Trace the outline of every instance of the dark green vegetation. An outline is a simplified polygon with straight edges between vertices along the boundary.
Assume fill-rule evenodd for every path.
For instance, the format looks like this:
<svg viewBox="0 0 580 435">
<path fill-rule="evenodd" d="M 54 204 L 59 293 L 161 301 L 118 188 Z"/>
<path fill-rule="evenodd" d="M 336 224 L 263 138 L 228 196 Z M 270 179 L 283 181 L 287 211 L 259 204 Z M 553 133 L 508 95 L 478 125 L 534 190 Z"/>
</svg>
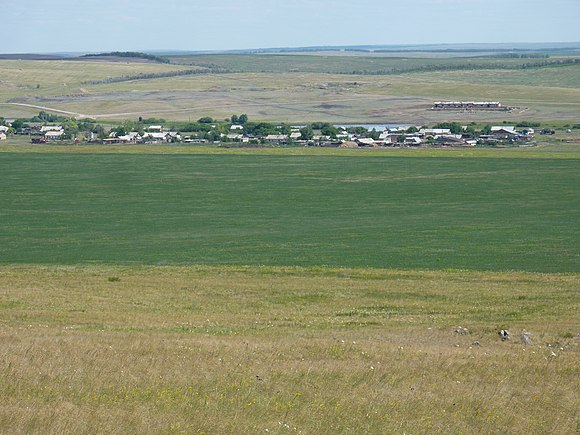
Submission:
<svg viewBox="0 0 580 435">
<path fill-rule="evenodd" d="M 579 59 L 574 58 L 554 58 L 542 59 L 519 57 L 496 56 L 484 57 L 454 58 L 418 58 L 398 57 L 363 56 L 334 55 L 258 54 L 253 55 L 249 54 L 242 55 L 236 54 L 212 54 L 208 55 L 170 56 L 166 57 L 173 63 L 189 65 L 221 71 L 240 72 L 265 72 L 272 73 L 295 72 L 341 74 L 397 74 L 411 72 L 421 72 L 459 70 L 507 70 L 537 68 L 549 66 L 555 66 L 578 65 Z"/>
<path fill-rule="evenodd" d="M 169 61 L 165 58 L 158 56 L 150 54 L 139 52 L 117 52 L 102 53 L 94 54 L 88 54 L 80 57 L 83 58 L 89 58 L 110 57 L 131 58 L 142 59 L 162 63 L 168 63 Z"/>
<path fill-rule="evenodd" d="M 135 155 L 5 154 L 0 156 L 0 261 L 4 263 L 158 263 L 312 265 L 422 269 L 462 268 L 484 270 L 524 270 L 550 272 L 578 272 L 580 261 L 580 198 L 576 190 L 580 183 L 580 160 L 451 158 L 258 156 L 254 155 Z"/>
</svg>

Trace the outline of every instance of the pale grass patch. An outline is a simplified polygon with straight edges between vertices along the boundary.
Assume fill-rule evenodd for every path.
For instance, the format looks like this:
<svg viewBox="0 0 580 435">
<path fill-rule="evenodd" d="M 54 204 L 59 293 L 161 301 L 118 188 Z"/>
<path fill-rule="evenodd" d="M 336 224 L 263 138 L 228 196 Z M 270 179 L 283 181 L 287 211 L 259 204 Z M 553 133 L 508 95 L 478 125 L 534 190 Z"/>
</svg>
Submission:
<svg viewBox="0 0 580 435">
<path fill-rule="evenodd" d="M 579 276 L 522 273 L 433 272 L 348 269 L 248 267 L 117 267 L 1 266 L 0 271 L 0 355 L 1 385 L 0 426 L 3 432 L 32 433 L 430 433 L 574 433 L 578 428 L 578 338 Z M 497 335 L 498 327 L 508 327 L 515 335 L 526 328 L 535 343 L 524 347 L 516 338 L 502 343 Z M 453 333 L 459 324 L 470 331 L 469 336 Z"/>
</svg>

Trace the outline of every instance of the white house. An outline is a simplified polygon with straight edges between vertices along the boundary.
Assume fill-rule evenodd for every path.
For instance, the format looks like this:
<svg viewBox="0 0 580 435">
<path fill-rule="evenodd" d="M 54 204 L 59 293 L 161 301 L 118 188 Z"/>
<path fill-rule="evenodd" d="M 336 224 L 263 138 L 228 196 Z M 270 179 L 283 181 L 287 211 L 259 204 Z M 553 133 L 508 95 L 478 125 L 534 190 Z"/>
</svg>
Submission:
<svg viewBox="0 0 580 435">
<path fill-rule="evenodd" d="M 59 125 L 55 126 L 51 126 L 47 125 L 45 126 L 41 126 L 40 131 L 42 133 L 52 132 L 56 132 L 63 131 L 64 130 L 62 126 Z"/>
<path fill-rule="evenodd" d="M 64 135 L 64 130 L 53 130 L 51 131 L 46 131 L 44 135 L 44 137 L 50 140 L 55 140 L 62 139 Z"/>
<path fill-rule="evenodd" d="M 7 135 L 3 132 L 0 132 L 0 141 L 5 140 L 7 139 Z"/>
<path fill-rule="evenodd" d="M 421 129 L 418 133 L 424 136 L 431 136 L 433 137 L 441 135 L 447 135 L 451 134 L 451 133 L 450 129 L 442 129 L 435 128 L 431 129 Z"/>
</svg>

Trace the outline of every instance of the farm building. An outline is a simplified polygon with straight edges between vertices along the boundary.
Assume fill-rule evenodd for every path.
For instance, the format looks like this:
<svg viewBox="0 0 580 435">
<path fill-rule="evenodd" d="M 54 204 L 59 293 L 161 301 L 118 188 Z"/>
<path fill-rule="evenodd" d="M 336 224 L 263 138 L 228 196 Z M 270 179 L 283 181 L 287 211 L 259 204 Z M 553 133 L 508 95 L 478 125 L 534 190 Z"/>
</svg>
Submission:
<svg viewBox="0 0 580 435">
<path fill-rule="evenodd" d="M 500 102 L 484 102 L 467 101 L 463 102 L 434 102 L 432 109 L 435 110 L 503 110 L 504 108 Z"/>
<path fill-rule="evenodd" d="M 4 132 L 0 132 L 0 141 L 8 139 L 7 138 L 7 137 L 5 133 Z"/>
</svg>

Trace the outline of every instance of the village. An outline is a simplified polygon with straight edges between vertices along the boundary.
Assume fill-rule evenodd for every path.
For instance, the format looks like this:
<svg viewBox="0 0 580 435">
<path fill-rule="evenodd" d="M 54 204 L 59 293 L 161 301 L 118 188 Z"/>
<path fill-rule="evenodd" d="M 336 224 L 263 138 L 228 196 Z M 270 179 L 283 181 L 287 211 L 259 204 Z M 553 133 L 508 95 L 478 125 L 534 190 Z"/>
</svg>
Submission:
<svg viewBox="0 0 580 435">
<path fill-rule="evenodd" d="M 0 126 L 0 140 L 6 140 L 8 134 L 28 135 L 32 144 L 66 143 L 117 144 L 166 144 L 171 143 L 194 144 L 220 144 L 224 146 L 235 147 L 296 146 L 357 148 L 362 147 L 468 147 L 505 144 L 517 145 L 529 143 L 537 132 L 530 126 L 486 125 L 478 131 L 473 125 L 461 125 L 457 123 L 441 123 L 432 127 L 416 125 L 332 125 L 327 123 L 295 126 L 260 123 L 218 123 L 214 119 L 211 123 L 203 124 L 202 131 L 189 131 L 200 128 L 188 126 L 182 129 L 167 128 L 162 125 L 144 125 L 128 131 L 120 127 L 107 130 L 79 132 L 70 133 L 63 124 L 45 124 L 27 125 L 16 130 L 7 122 Z M 540 134 L 553 134 L 554 130 L 540 130 Z"/>
</svg>

